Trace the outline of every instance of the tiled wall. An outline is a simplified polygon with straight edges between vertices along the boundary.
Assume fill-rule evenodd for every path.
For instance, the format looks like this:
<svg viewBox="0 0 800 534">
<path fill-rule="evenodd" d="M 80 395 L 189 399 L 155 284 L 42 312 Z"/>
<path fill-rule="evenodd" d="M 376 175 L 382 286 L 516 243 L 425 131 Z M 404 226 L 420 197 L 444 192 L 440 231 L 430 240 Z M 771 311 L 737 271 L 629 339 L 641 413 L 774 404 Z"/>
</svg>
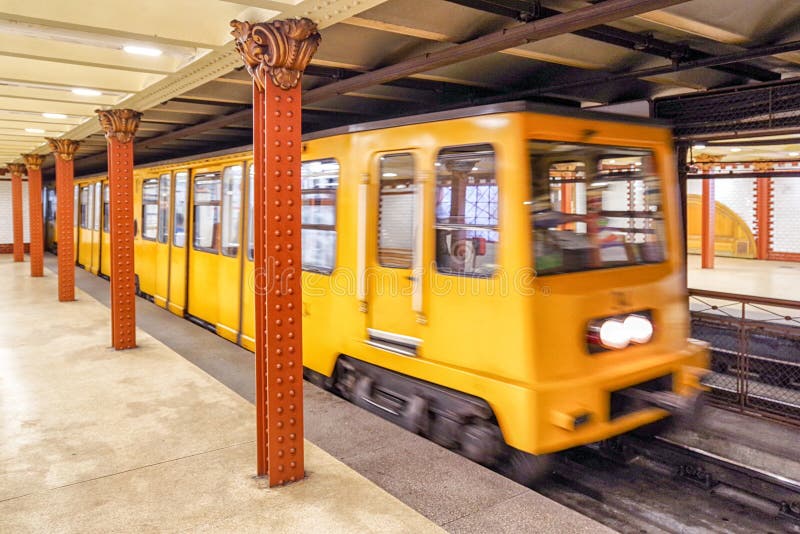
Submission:
<svg viewBox="0 0 800 534">
<path fill-rule="evenodd" d="M 12 208 L 11 185 L 10 179 L 4 179 L 0 181 L 0 245 L 13 243 L 13 229 Z M 23 209 L 24 231 L 24 242 L 29 243 L 29 213 L 28 190 L 28 182 L 23 180 Z"/>
<path fill-rule="evenodd" d="M 732 179 L 720 179 L 714 180 L 715 200 L 723 204 L 732 210 L 743 219 L 751 231 L 755 231 L 755 180 L 747 178 L 734 178 Z M 687 192 L 690 194 L 702 195 L 702 180 L 688 180 L 687 185 Z"/>
<path fill-rule="evenodd" d="M 773 211 L 771 219 L 772 225 L 772 250 L 776 252 L 791 253 L 800 253 L 800 182 L 795 178 L 777 178 L 772 180 L 773 186 Z"/>
</svg>

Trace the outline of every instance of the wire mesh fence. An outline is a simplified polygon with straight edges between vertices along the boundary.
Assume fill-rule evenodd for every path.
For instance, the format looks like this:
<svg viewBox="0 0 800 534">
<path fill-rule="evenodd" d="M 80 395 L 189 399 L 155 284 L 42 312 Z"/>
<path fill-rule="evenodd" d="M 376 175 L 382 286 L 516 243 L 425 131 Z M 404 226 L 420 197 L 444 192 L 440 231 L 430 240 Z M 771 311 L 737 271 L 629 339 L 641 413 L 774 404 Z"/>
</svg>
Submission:
<svg viewBox="0 0 800 534">
<path fill-rule="evenodd" d="M 712 353 L 711 372 L 703 381 L 711 390 L 711 400 L 716 404 L 780 419 L 800 426 L 800 303 L 782 300 L 697 290 L 690 290 L 690 306 L 692 325 L 692 336 L 710 343 Z"/>
</svg>

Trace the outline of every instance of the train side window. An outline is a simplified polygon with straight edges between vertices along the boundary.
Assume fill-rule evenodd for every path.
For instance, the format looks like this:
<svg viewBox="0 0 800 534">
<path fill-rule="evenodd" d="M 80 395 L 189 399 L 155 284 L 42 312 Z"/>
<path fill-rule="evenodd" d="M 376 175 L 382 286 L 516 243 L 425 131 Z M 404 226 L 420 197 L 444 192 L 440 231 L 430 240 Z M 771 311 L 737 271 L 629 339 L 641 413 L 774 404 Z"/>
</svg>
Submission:
<svg viewBox="0 0 800 534">
<path fill-rule="evenodd" d="M 173 246 L 183 248 L 185 244 L 186 235 L 185 226 L 187 207 L 187 189 L 188 171 L 181 171 L 175 174 L 175 196 L 174 207 L 173 230 Z"/>
<path fill-rule="evenodd" d="M 107 233 L 109 232 L 109 215 L 110 217 L 109 208 L 109 187 L 107 183 L 103 185 L 103 231 Z"/>
<path fill-rule="evenodd" d="M 334 268 L 336 252 L 336 194 L 339 182 L 340 165 L 334 158 L 328 158 L 319 160 L 303 162 L 301 166 L 302 226 L 302 266 L 304 270 L 329 274 Z"/>
<path fill-rule="evenodd" d="M 94 187 L 94 196 L 93 219 L 93 231 L 100 231 L 100 227 L 101 199 L 102 201 L 101 192 L 101 186 L 100 182 L 97 182 Z"/>
<path fill-rule="evenodd" d="M 439 153 L 435 164 L 437 173 L 435 214 L 436 246 L 436 264 L 439 272 L 467 276 L 491 276 L 497 267 L 496 260 L 499 240 L 498 223 L 499 194 L 495 172 L 495 154 L 490 144 L 443 148 Z"/>
<path fill-rule="evenodd" d="M 73 206 L 72 205 L 73 212 L 73 216 L 74 220 L 73 222 L 73 226 L 78 226 L 79 222 L 79 211 L 80 213 L 79 204 L 79 186 L 74 186 L 74 191 Z"/>
<path fill-rule="evenodd" d="M 171 176 L 168 172 L 160 176 L 159 181 L 158 223 L 158 243 L 167 243 L 169 235 L 170 194 L 171 190 Z"/>
<path fill-rule="evenodd" d="M 80 188 L 79 205 L 79 223 L 81 228 L 85 229 L 89 229 L 89 187 L 85 186 Z"/>
<path fill-rule="evenodd" d="M 242 193 L 241 189 L 243 170 L 241 165 L 226 167 L 223 172 L 223 189 L 224 193 L 222 207 L 222 253 L 226 256 L 233 257 L 237 256 L 239 248 L 241 211 L 241 203 Z"/>
<path fill-rule="evenodd" d="M 248 206 L 248 260 L 253 261 L 254 259 L 254 182 L 254 166 L 251 162 L 249 166 Z"/>
<path fill-rule="evenodd" d="M 410 153 L 384 155 L 380 160 L 380 190 L 378 214 L 378 260 L 381 266 L 411 269 L 413 260 L 414 226 L 414 159 Z"/>
<path fill-rule="evenodd" d="M 194 207 L 193 214 L 193 249 L 216 254 L 219 250 L 219 237 L 221 193 L 221 181 L 218 173 L 199 175 L 195 177 L 193 196 Z"/>
<path fill-rule="evenodd" d="M 142 238 L 148 240 L 156 241 L 158 226 L 158 179 L 150 179 L 143 182 L 142 205 Z"/>
</svg>

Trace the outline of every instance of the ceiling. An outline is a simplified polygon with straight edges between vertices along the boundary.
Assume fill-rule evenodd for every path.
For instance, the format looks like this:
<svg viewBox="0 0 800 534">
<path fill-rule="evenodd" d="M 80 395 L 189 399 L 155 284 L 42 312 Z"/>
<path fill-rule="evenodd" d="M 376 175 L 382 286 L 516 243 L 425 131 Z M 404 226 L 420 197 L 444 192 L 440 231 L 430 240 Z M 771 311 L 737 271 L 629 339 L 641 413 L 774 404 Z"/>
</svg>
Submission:
<svg viewBox="0 0 800 534">
<path fill-rule="evenodd" d="M 303 79 L 304 96 L 303 119 L 306 132 L 347 124 L 469 105 L 523 98 L 554 101 L 581 107 L 604 106 L 690 92 L 780 80 L 800 75 L 800 2 L 735 0 L 541 0 L 200 0 L 84 0 L 79 4 L 57 0 L 3 0 L 0 4 L 0 162 L 22 161 L 19 153 L 49 153 L 44 136 L 85 140 L 76 157 L 76 174 L 100 171 L 106 166 L 105 144 L 94 109 L 125 106 L 145 112 L 136 139 L 136 161 L 141 163 L 249 144 L 251 137 L 251 81 L 233 47 L 228 22 L 233 19 L 259 21 L 305 15 L 318 23 L 323 40 Z M 129 54 L 130 47 L 161 50 L 158 56 Z M 74 89 L 93 89 L 93 94 L 75 94 Z M 788 138 L 784 143 L 796 146 L 800 141 Z"/>
</svg>

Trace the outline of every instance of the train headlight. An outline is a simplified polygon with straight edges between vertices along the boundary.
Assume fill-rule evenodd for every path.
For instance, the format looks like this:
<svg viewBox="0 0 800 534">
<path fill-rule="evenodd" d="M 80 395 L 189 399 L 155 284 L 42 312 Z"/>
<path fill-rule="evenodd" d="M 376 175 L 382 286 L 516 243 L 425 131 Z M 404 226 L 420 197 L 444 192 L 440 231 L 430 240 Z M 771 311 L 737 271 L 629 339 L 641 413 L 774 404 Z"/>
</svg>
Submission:
<svg viewBox="0 0 800 534">
<path fill-rule="evenodd" d="M 599 341 L 604 347 L 614 349 L 621 349 L 626 347 L 631 343 L 631 338 L 624 322 L 614 319 L 610 319 L 602 322 L 599 329 Z"/>
<path fill-rule="evenodd" d="M 653 326 L 650 320 L 640 315 L 630 315 L 624 319 L 623 324 L 627 332 L 630 337 L 630 341 L 634 343 L 646 343 L 651 340 L 653 333 Z"/>
<path fill-rule="evenodd" d="M 587 341 L 591 352 L 615 349 L 623 349 L 632 344 L 641 344 L 649 342 L 652 338 L 654 330 L 649 311 L 604 318 L 591 321 L 588 328 Z"/>
</svg>

